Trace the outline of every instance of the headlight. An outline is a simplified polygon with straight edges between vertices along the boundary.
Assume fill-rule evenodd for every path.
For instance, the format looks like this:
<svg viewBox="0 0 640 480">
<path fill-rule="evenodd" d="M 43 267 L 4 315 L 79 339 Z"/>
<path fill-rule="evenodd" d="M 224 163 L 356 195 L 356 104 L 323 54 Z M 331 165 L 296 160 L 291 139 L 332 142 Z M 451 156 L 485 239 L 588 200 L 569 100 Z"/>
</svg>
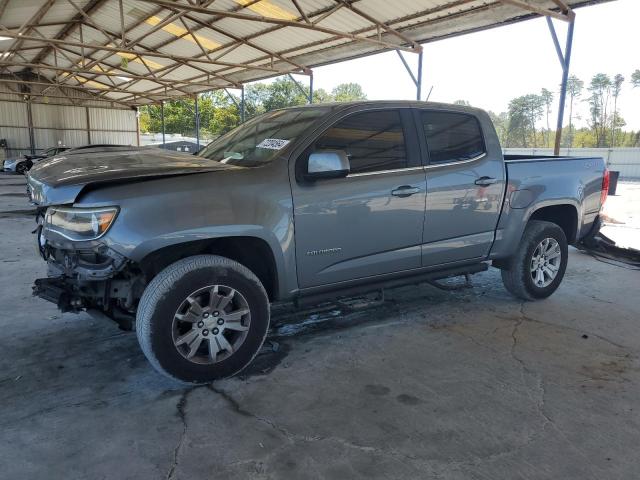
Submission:
<svg viewBox="0 0 640 480">
<path fill-rule="evenodd" d="M 79 208 L 49 207 L 46 212 L 44 226 L 44 230 L 55 232 L 71 240 L 76 241 L 93 240 L 102 236 L 109 228 L 113 222 L 118 212 L 118 208 L 114 207 L 92 208 Z"/>
</svg>

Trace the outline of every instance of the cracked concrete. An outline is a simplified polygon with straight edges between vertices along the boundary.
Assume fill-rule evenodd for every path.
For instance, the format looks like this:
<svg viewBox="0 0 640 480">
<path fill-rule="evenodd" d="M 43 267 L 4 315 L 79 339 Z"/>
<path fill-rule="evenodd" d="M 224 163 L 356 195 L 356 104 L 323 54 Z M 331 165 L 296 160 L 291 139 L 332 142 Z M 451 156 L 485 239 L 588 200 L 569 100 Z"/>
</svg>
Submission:
<svg viewBox="0 0 640 480">
<path fill-rule="evenodd" d="M 636 447 L 640 442 L 640 334 L 639 273 L 601 263 L 572 249 L 566 279 L 556 294 L 543 302 L 518 303 L 503 290 L 497 270 L 476 275 L 473 288 L 448 293 L 423 284 L 386 292 L 385 300 L 359 299 L 296 312 L 285 306 L 274 308 L 273 328 L 264 350 L 241 376 L 204 387 L 186 389 L 153 372 L 140 352 L 134 334 L 117 331 L 116 326 L 84 315 L 60 314 L 52 305 L 31 297 L 30 282 L 45 271 L 32 246 L 32 219 L 20 213 L 28 208 L 15 177 L 0 177 L 0 201 L 0 240 L 0 298 L 3 306 L 0 345 L 0 454 L 3 478 L 146 479 L 224 478 L 228 479 L 323 478 L 554 479 L 636 479 L 640 465 Z"/>
</svg>

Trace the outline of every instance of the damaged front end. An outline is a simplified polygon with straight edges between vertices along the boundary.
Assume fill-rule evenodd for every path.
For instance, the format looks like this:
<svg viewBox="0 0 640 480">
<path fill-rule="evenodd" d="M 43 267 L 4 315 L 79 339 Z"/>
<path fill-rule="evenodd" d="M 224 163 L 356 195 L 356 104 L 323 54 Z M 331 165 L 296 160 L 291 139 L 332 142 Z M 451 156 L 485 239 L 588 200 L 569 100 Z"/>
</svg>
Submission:
<svg viewBox="0 0 640 480">
<path fill-rule="evenodd" d="M 77 312 L 86 310 L 90 313 L 97 311 L 115 321 L 124 329 L 130 330 L 133 325 L 137 303 L 144 289 L 144 276 L 134 263 L 111 248 L 101 237 L 109 226 L 99 226 L 100 219 L 94 216 L 92 220 L 97 219 L 93 234 L 86 234 L 78 224 L 78 220 L 68 215 L 64 220 L 54 220 L 53 216 L 63 209 L 46 209 L 38 211 L 36 234 L 39 253 L 47 263 L 47 277 L 35 280 L 33 291 L 34 295 L 56 304 L 62 312 Z M 66 229 L 76 229 L 71 235 Z M 94 238 L 81 238 L 83 234 Z M 79 211 L 84 214 L 88 211 Z M 69 208 L 66 212 L 74 210 Z"/>
</svg>

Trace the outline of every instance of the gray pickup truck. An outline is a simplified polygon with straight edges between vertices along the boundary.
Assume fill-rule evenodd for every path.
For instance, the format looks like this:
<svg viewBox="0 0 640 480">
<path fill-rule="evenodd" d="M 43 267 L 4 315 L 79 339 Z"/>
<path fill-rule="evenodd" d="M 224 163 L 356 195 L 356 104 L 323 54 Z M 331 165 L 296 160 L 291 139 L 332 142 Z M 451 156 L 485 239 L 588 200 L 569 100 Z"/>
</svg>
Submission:
<svg viewBox="0 0 640 480">
<path fill-rule="evenodd" d="M 607 192 L 608 175 L 602 158 L 504 156 L 488 114 L 476 108 L 420 102 L 361 102 L 298 107 L 269 112 L 251 120 L 206 146 L 196 157 L 154 149 L 135 149 L 56 158 L 33 168 L 27 180 L 31 201 L 38 206 L 38 249 L 48 264 L 48 277 L 35 281 L 34 294 L 56 303 L 63 311 L 98 311 L 125 326 L 134 326 L 144 354 L 158 371 L 184 382 L 203 383 L 235 374 L 249 364 L 260 349 L 269 328 L 271 302 L 314 302 L 381 288 L 479 272 L 491 265 L 500 269 L 506 289 L 523 300 L 543 299 L 557 290 L 566 269 L 569 246 L 598 228 L 599 212 Z"/>
</svg>

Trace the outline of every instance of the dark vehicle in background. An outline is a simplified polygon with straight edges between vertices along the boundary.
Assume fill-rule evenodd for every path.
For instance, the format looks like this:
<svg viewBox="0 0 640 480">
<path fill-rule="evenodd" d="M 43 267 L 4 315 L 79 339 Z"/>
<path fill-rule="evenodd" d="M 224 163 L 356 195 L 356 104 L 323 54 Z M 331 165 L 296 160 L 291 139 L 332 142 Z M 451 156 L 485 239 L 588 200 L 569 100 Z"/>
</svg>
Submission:
<svg viewBox="0 0 640 480">
<path fill-rule="evenodd" d="M 203 383 L 235 374 L 248 365 L 260 349 L 269 328 L 271 302 L 316 303 L 325 299 L 393 286 L 481 272 L 491 265 L 500 269 L 506 289 L 521 300 L 545 299 L 559 287 L 567 265 L 569 244 L 575 244 L 598 228 L 600 211 L 608 190 L 608 175 L 603 158 L 504 156 L 491 120 L 484 111 L 470 107 L 418 102 L 359 102 L 298 107 L 269 112 L 251 120 L 209 144 L 195 157 L 153 149 L 133 149 L 108 154 L 68 155 L 65 161 L 44 163 L 29 173 L 28 188 L 39 213 L 38 246 L 48 265 L 48 276 L 35 281 L 34 294 L 57 304 L 64 311 L 99 311 L 126 327 L 134 324 L 143 353 L 157 370 L 180 381 Z"/>
<path fill-rule="evenodd" d="M 12 172 L 20 174 L 23 174 L 30 170 L 34 164 L 46 158 L 50 158 L 70 149 L 69 147 L 54 147 L 45 150 L 38 154 L 28 154 L 20 158 L 8 159 L 4 161 L 3 168 L 4 172 Z"/>
</svg>

